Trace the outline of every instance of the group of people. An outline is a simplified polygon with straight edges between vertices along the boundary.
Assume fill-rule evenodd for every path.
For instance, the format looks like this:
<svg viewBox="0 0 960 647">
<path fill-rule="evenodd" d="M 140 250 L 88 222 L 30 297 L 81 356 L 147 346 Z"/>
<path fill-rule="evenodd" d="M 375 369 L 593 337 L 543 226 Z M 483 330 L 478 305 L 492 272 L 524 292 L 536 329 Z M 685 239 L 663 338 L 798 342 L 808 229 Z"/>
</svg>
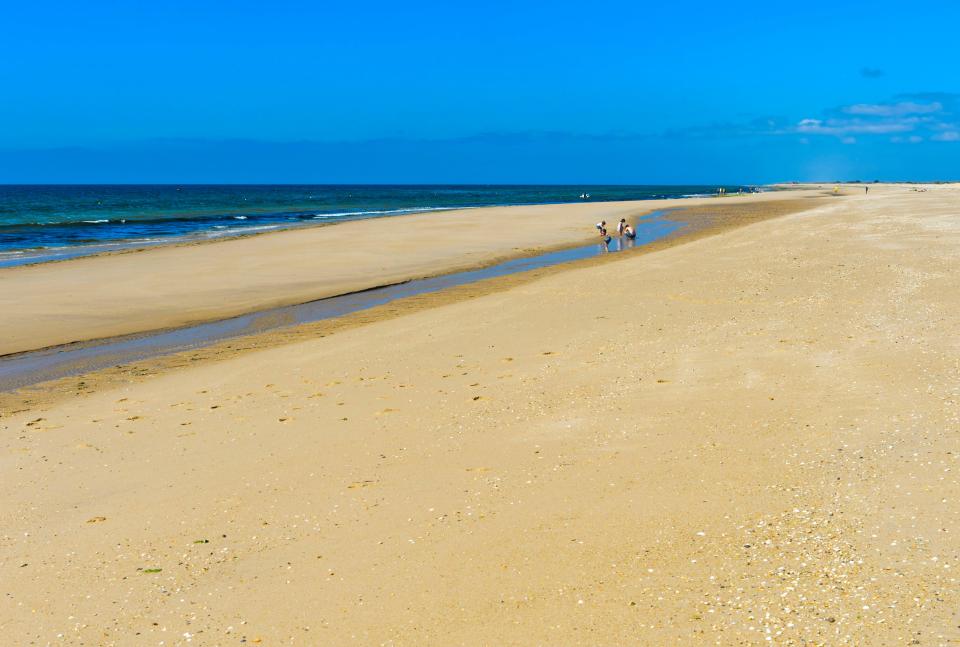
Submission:
<svg viewBox="0 0 960 647">
<path fill-rule="evenodd" d="M 617 225 L 618 236 L 625 236 L 631 240 L 636 238 L 636 233 L 634 228 L 622 218 Z M 595 226 L 604 242 L 608 244 L 612 238 L 608 235 L 605 221 L 601 221 L 595 225 Z"/>
</svg>

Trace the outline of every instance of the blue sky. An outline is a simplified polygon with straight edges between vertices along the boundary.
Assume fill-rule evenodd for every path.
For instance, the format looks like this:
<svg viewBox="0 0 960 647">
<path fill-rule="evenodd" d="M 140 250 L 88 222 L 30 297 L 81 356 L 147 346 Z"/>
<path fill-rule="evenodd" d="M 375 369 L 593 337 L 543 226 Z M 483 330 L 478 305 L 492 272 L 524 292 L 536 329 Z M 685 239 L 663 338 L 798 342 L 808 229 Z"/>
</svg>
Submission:
<svg viewBox="0 0 960 647">
<path fill-rule="evenodd" d="M 631 1 L 525 3 L 377 2 L 58 2 L 0 3 L 0 182 L 743 182 L 852 179 L 960 179 L 960 76 L 955 71 L 955 33 L 960 6 L 952 2 L 759 2 L 675 2 L 657 7 Z"/>
</svg>

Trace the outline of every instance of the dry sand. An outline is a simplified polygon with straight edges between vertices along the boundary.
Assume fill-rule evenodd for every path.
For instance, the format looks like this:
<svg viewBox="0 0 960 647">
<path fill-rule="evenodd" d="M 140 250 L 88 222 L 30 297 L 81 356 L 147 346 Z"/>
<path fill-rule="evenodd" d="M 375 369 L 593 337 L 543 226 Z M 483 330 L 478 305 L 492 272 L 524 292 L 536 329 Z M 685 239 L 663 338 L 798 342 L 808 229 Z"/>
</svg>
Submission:
<svg viewBox="0 0 960 647">
<path fill-rule="evenodd" d="M 474 298 L 164 372 L 3 413 L 0 631 L 13 644 L 335 644 L 653 644 L 954 644 L 960 638 L 957 583 L 960 446 L 960 319 L 956 284 L 960 188 L 942 185 L 922 194 L 891 186 L 663 250 L 552 273 Z"/>
<path fill-rule="evenodd" d="M 457 210 L 351 222 L 330 226 L 279 232 L 201 244 L 171 246 L 0 270 L 0 355 L 78 341 L 167 328 L 322 298 L 420 277 L 481 266 L 540 250 L 578 244 L 597 238 L 592 225 L 603 218 L 609 223 L 670 207 L 737 202 L 748 204 L 783 199 L 779 193 L 726 198 L 547 205 Z M 820 193 L 803 190 L 793 195 Z"/>
</svg>

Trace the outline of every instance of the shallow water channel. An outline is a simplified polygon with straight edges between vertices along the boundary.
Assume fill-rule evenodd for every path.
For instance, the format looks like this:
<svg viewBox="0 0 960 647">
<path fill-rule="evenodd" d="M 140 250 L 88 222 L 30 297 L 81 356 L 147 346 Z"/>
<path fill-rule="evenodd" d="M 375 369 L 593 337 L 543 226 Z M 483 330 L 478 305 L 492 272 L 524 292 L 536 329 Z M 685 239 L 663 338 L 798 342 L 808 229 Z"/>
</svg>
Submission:
<svg viewBox="0 0 960 647">
<path fill-rule="evenodd" d="M 0 359 L 0 391 L 6 391 L 46 381 L 211 345 L 224 340 L 337 317 L 378 306 L 402 298 L 434 292 L 487 279 L 558 265 L 605 254 L 629 251 L 664 237 L 681 227 L 683 223 L 667 220 L 660 211 L 638 221 L 636 240 L 630 240 L 614 236 L 608 246 L 602 242 L 503 262 L 481 269 L 425 278 L 317 300 L 169 330 L 116 337 L 15 354 Z"/>
</svg>

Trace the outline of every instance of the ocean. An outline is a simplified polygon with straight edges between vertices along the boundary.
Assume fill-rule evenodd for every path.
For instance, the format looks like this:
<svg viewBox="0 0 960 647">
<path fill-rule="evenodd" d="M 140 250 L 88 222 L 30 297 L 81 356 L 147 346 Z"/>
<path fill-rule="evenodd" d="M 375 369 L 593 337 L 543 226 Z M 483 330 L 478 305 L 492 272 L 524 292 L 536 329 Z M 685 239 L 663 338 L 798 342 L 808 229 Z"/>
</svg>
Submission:
<svg viewBox="0 0 960 647">
<path fill-rule="evenodd" d="M 455 208 L 590 201 L 610 201 L 689 197 L 714 193 L 719 186 L 701 186 L 487 185 L 51 185 L 0 185 L 0 267 L 63 259 L 114 250 L 253 233 L 281 229 Z M 725 186 L 728 193 L 737 191 L 740 186 Z"/>
</svg>

